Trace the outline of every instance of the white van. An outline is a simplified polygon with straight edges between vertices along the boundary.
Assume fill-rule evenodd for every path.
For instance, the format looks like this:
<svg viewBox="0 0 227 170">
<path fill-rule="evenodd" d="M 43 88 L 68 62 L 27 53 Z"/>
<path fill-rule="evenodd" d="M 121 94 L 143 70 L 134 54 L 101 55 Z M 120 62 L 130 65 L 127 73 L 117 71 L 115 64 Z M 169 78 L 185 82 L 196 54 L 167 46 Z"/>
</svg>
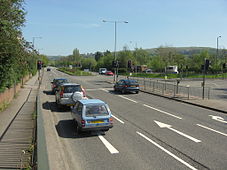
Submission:
<svg viewBox="0 0 227 170">
<path fill-rule="evenodd" d="M 178 74 L 178 67 L 176 66 L 167 66 L 165 69 L 166 73 L 171 73 Z"/>
<path fill-rule="evenodd" d="M 107 68 L 99 68 L 99 74 L 105 74 L 107 72 Z"/>
</svg>

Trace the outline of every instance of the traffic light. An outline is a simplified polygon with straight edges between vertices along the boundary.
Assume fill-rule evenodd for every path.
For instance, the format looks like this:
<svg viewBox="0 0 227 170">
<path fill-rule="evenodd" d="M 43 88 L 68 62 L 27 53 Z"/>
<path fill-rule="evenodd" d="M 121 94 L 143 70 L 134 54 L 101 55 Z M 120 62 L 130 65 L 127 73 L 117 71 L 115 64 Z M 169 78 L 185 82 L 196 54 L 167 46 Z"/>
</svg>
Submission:
<svg viewBox="0 0 227 170">
<path fill-rule="evenodd" d="M 128 68 L 130 68 L 131 70 L 132 66 L 132 61 L 130 60 L 128 60 Z"/>
<path fill-rule="evenodd" d="M 118 61 L 117 60 L 113 60 L 115 61 L 112 61 L 112 66 L 113 68 L 117 68 L 119 65 Z"/>
<path fill-rule="evenodd" d="M 37 63 L 37 68 L 38 70 L 42 69 L 42 61 L 39 60 Z"/>
<path fill-rule="evenodd" d="M 210 63 L 211 62 L 207 59 L 205 59 L 205 71 L 207 71 L 209 67 Z"/>
</svg>

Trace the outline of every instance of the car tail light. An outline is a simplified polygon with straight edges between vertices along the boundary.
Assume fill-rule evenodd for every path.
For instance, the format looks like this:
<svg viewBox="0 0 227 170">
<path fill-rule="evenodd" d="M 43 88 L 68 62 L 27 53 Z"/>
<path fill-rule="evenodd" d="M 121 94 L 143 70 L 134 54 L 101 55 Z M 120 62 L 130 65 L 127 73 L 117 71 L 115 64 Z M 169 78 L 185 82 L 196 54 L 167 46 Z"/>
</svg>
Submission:
<svg viewBox="0 0 227 170">
<path fill-rule="evenodd" d="M 82 127 L 86 126 L 85 125 L 85 120 L 81 120 Z"/>
<path fill-rule="evenodd" d="M 124 87 L 130 87 L 128 85 L 124 85 Z"/>
<path fill-rule="evenodd" d="M 136 87 L 139 87 L 139 85 L 136 85 Z"/>
<path fill-rule="evenodd" d="M 113 121 L 113 118 L 111 117 L 109 119 L 109 121 L 112 125 Z"/>
<path fill-rule="evenodd" d="M 64 93 L 62 90 L 60 93 L 60 97 L 62 98 Z"/>
</svg>

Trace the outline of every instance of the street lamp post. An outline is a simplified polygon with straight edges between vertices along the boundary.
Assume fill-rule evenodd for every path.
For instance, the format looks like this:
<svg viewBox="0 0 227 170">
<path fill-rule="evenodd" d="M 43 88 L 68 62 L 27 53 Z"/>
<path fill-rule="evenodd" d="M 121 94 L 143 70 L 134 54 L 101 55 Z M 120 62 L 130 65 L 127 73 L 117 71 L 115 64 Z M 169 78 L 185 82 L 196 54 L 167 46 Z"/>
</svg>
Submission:
<svg viewBox="0 0 227 170">
<path fill-rule="evenodd" d="M 218 51 L 218 41 L 220 37 L 221 39 L 221 36 L 218 36 L 217 39 L 217 51 L 215 63 L 216 68 L 217 68 L 217 64 L 218 54 L 219 56 Z"/>
<path fill-rule="evenodd" d="M 113 32 L 115 32 L 115 36 L 113 37 L 115 37 L 114 40 L 114 60 L 116 64 L 116 52 L 117 38 L 117 23 L 129 23 L 126 21 L 111 21 L 103 20 L 103 22 L 115 23 L 114 24 L 115 31 Z M 116 70 L 116 66 L 114 69 L 114 82 L 117 81 L 116 75 L 116 73 L 118 78 L 118 72 Z"/>
<path fill-rule="evenodd" d="M 33 49 L 35 49 L 35 39 L 37 38 L 41 39 L 43 37 L 32 37 L 32 41 Z"/>
</svg>

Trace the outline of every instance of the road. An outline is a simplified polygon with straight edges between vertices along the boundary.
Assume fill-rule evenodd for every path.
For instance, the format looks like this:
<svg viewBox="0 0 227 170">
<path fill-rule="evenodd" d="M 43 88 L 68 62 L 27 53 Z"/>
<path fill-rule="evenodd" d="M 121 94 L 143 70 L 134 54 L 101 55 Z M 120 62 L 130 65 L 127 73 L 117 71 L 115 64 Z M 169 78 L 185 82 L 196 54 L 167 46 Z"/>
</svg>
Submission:
<svg viewBox="0 0 227 170">
<path fill-rule="evenodd" d="M 50 165 L 50 169 L 98 169 L 96 170 L 107 169 L 164 169 L 217 169 L 221 170 L 227 169 L 227 131 L 226 126 L 227 115 L 183 103 L 144 93 L 123 95 L 113 92 L 112 84 L 105 81 L 113 78 L 100 75 L 85 77 L 70 76 L 52 69 L 52 72 L 45 72 L 41 88 L 41 100 L 43 108 L 44 123 L 47 141 L 47 146 Z M 50 83 L 54 77 L 65 77 L 74 82 L 82 84 L 90 98 L 98 98 L 108 103 L 114 117 L 114 127 L 104 135 L 99 133 L 85 133 L 78 135 L 75 131 L 75 126 L 70 114 L 70 110 L 65 109 L 59 110 L 55 103 L 55 96 L 50 94 Z"/>
</svg>

